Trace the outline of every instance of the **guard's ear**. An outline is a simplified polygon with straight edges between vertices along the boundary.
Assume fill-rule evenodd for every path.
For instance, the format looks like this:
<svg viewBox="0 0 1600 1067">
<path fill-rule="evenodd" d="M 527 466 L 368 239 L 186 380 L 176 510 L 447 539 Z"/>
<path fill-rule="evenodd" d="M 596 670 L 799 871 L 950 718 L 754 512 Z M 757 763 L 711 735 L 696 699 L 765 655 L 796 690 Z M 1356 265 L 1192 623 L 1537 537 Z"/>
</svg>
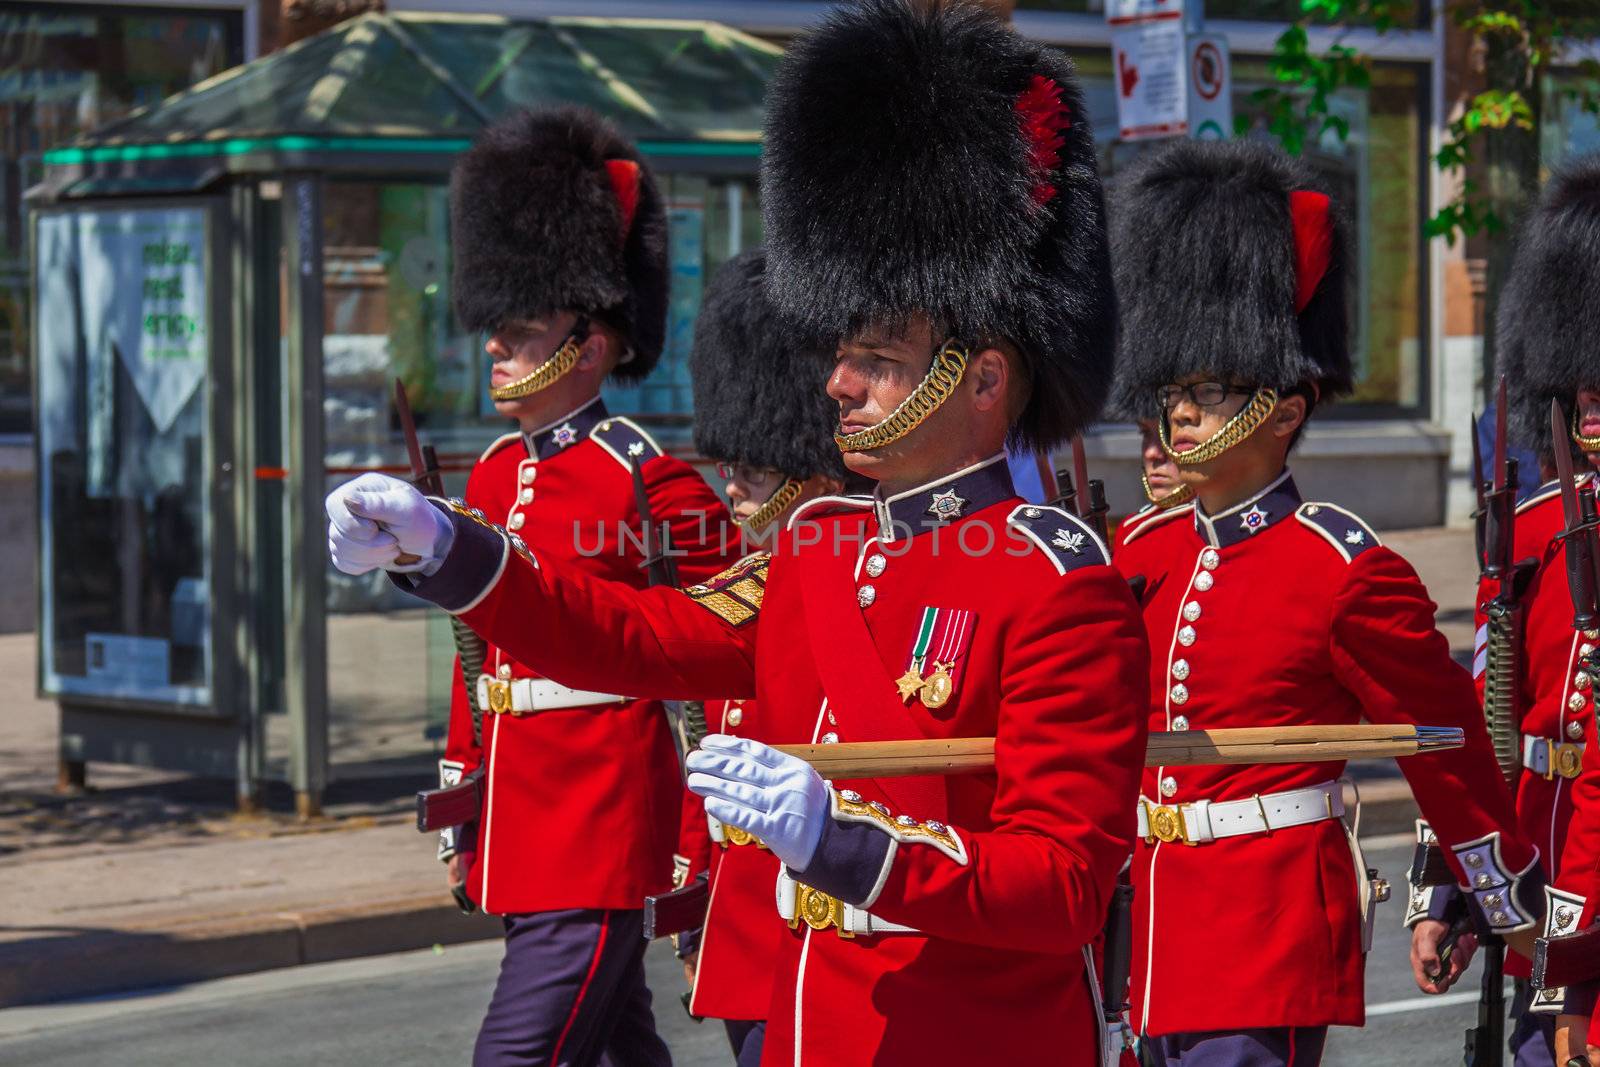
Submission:
<svg viewBox="0 0 1600 1067">
<path fill-rule="evenodd" d="M 1280 399 L 1270 416 L 1269 423 L 1274 436 L 1281 438 L 1290 437 L 1305 422 L 1307 415 L 1307 402 L 1304 396 L 1296 394 Z"/>
</svg>

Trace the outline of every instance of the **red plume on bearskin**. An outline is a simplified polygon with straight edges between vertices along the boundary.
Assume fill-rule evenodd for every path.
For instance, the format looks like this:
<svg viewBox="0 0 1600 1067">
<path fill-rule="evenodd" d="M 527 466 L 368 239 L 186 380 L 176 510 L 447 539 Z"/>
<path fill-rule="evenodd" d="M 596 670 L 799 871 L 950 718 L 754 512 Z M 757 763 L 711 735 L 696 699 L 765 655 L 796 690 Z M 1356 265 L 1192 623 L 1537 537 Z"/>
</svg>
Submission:
<svg viewBox="0 0 1600 1067">
<path fill-rule="evenodd" d="M 1035 203 L 1043 208 L 1058 194 L 1052 180 L 1060 162 L 1065 142 L 1064 132 L 1071 126 L 1069 109 L 1062 99 L 1061 87 L 1052 80 L 1036 74 L 1016 102 L 1016 111 L 1027 150 L 1027 156 L 1033 179 L 1029 192 Z"/>
</svg>

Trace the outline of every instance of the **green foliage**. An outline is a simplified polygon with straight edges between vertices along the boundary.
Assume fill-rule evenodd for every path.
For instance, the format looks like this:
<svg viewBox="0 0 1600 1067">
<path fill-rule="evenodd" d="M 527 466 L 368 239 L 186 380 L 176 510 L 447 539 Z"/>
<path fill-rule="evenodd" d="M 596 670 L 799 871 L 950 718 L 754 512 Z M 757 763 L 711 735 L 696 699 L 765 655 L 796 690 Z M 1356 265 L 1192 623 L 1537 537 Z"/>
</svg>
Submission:
<svg viewBox="0 0 1600 1067">
<path fill-rule="evenodd" d="M 1475 96 L 1452 123 L 1432 161 L 1441 173 L 1462 177 L 1496 131 L 1518 130 L 1539 133 L 1539 99 L 1555 67 L 1577 76 L 1560 81 L 1558 95 L 1600 115 L 1600 62 L 1591 59 L 1562 64 L 1568 44 L 1600 35 L 1600 15 L 1590 0 L 1449 0 L 1445 9 L 1456 25 L 1476 39 L 1483 52 L 1498 58 L 1496 86 Z M 1370 85 L 1371 59 L 1345 43 L 1350 28 L 1361 24 L 1387 33 L 1410 8 L 1404 0 L 1301 0 L 1301 16 L 1278 37 L 1270 64 L 1274 84 L 1251 95 L 1257 114 L 1238 116 L 1235 127 L 1242 133 L 1261 120 L 1291 153 L 1300 154 L 1309 142 L 1330 133 L 1342 140 L 1348 136 L 1348 125 L 1329 110 L 1329 100 L 1340 91 L 1365 89 Z M 1500 217 L 1480 183 L 1463 180 L 1460 195 L 1426 222 L 1425 233 L 1448 240 L 1501 229 L 1510 221 Z M 1334 32 L 1333 42 L 1320 52 L 1311 48 L 1311 28 Z"/>
</svg>

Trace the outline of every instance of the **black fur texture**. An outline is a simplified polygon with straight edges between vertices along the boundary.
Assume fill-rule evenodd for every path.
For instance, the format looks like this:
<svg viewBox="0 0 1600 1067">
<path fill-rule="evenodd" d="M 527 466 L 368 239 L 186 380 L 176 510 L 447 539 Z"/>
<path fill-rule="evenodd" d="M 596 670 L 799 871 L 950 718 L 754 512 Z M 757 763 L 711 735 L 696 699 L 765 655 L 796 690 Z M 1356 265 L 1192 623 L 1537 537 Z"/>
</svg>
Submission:
<svg viewBox="0 0 1600 1067">
<path fill-rule="evenodd" d="M 665 339 L 668 280 L 666 256 L 667 227 L 663 201 L 651 172 L 638 152 L 607 122 L 584 108 L 563 107 L 511 113 L 485 130 L 454 167 L 451 192 L 452 243 L 455 255 L 452 292 L 457 320 L 468 331 L 491 331 L 508 322 L 570 309 L 595 315 L 624 333 L 633 356 L 617 366 L 613 377 L 626 381 L 645 377 L 658 359 Z M 641 170 L 639 205 L 624 244 L 622 212 L 603 163 L 611 158 L 638 162 Z"/>
<path fill-rule="evenodd" d="M 1550 178 L 1537 208 L 1524 222 L 1511 273 L 1499 301 L 1496 326 L 1498 370 L 1508 378 L 1508 435 L 1544 457 L 1553 457 L 1550 418 L 1550 400 L 1558 398 L 1570 417 L 1579 387 L 1600 386 L 1600 152 L 1573 161 Z"/>
<path fill-rule="evenodd" d="M 797 328 L 785 325 L 765 296 L 766 250 L 758 248 L 744 251 L 723 265 L 708 285 L 696 323 L 690 361 L 694 400 L 694 444 L 700 453 L 715 460 L 772 468 L 799 480 L 819 473 L 844 480 L 843 458 L 832 436 L 838 422 L 838 404 L 824 392 L 832 360 L 813 342 L 807 343 Z"/>
<path fill-rule="evenodd" d="M 1289 196 L 1294 190 L 1327 191 L 1308 166 L 1270 145 L 1252 141 L 1207 142 L 1179 140 L 1140 159 L 1114 182 L 1111 201 L 1113 258 L 1122 321 L 1111 413 L 1125 419 L 1156 416 L 1156 388 L 1195 373 L 1215 374 L 1217 379 L 1285 391 L 1313 383 L 1324 401 L 1349 391 L 1353 384 L 1348 339 L 1348 241 L 1336 201 L 1331 206 L 1334 233 L 1328 268 L 1303 313 L 1295 314 L 1296 260 Z"/>
<path fill-rule="evenodd" d="M 1032 395 L 1011 435 L 1014 445 L 1038 448 L 1059 444 L 1095 418 L 1109 385 L 1116 319 L 1104 217 L 1091 125 L 1072 65 L 1061 53 L 1023 39 L 983 8 L 959 1 L 937 5 L 920 0 L 862 0 L 835 10 L 787 52 L 768 90 L 762 177 L 770 295 L 777 306 L 829 345 L 868 328 L 895 328 L 919 313 L 929 315 L 938 332 L 969 342 L 1003 337 L 1020 348 L 1031 369 Z M 1041 208 L 1030 195 L 1033 175 L 1015 107 L 1036 74 L 1055 80 L 1071 117 L 1059 163 L 1048 175 L 1057 195 Z"/>
</svg>

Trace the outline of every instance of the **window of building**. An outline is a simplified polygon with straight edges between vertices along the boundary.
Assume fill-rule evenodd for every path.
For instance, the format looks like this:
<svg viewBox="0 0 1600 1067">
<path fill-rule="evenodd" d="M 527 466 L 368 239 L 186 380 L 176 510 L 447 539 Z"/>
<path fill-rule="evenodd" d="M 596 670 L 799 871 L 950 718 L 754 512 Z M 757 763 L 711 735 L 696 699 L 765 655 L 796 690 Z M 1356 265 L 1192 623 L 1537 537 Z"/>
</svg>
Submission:
<svg viewBox="0 0 1600 1067">
<path fill-rule="evenodd" d="M 153 9 L 70 4 L 8 3 L 0 6 L 0 212 L 0 434 L 32 432 L 33 424 L 30 380 L 27 237 L 22 197 L 27 187 L 39 179 L 42 152 L 242 62 L 242 16 L 236 11 Z"/>
</svg>

